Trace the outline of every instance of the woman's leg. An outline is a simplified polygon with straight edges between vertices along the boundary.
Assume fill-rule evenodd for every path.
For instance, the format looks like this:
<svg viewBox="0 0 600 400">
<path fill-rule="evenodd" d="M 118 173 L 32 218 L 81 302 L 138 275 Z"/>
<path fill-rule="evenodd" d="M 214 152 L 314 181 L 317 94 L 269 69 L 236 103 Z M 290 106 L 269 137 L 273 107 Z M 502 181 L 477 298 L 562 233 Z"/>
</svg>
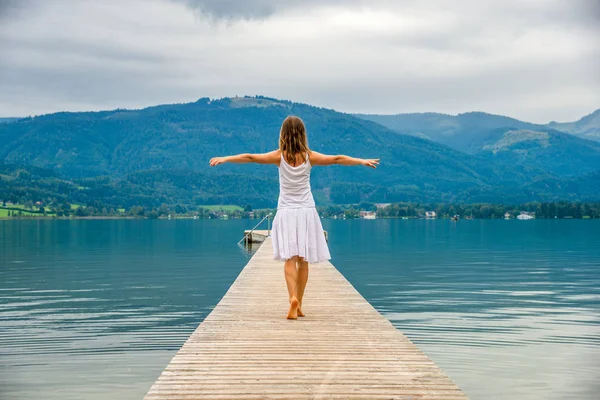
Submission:
<svg viewBox="0 0 600 400">
<path fill-rule="evenodd" d="M 297 256 L 285 261 L 284 268 L 285 277 L 289 295 L 290 307 L 287 318 L 290 319 L 296 319 L 298 315 L 297 310 L 298 310 L 297 285 L 298 275 L 296 266 Z"/>
<path fill-rule="evenodd" d="M 309 270 L 308 266 L 308 262 L 303 259 L 304 258 L 299 258 L 297 262 L 298 267 L 297 278 L 297 289 L 296 291 L 299 304 L 297 313 L 299 317 L 303 317 L 305 315 L 302 311 L 302 301 L 304 293 L 308 278 L 308 274 Z"/>
</svg>

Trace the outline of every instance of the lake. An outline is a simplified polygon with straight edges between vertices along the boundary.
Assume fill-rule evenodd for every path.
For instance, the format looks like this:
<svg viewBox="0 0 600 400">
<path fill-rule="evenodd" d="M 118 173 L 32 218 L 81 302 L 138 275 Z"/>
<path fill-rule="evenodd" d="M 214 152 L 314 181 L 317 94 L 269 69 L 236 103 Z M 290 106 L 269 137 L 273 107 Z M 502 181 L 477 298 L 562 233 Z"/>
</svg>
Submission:
<svg viewBox="0 0 600 400">
<path fill-rule="evenodd" d="M 445 220 L 322 220 L 329 233 L 332 262 L 367 300 L 413 341 L 453 379 L 471 399 L 596 399 L 600 384 L 600 220 L 478 220 L 454 222 Z M 217 303 L 251 256 L 235 244 L 256 221 L 174 220 L 6 220 L 0 222 L 0 398 L 13 399 L 53 399 L 141 399 L 180 346 Z"/>
</svg>

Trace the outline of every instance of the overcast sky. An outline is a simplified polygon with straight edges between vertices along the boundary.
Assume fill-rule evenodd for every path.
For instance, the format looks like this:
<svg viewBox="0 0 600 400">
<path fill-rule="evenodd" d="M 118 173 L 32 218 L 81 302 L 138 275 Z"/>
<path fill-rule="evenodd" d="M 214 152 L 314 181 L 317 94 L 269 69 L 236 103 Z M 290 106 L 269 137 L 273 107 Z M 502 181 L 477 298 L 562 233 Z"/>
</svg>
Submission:
<svg viewBox="0 0 600 400">
<path fill-rule="evenodd" d="M 500 114 L 534 122 L 576 120 L 600 107 L 600 0 L 395 0 L 305 0 L 301 1 L 279 0 L 0 0 L 0 116 L 25 116 L 65 110 L 72 111 L 143 107 L 156 104 L 189 102 L 201 98 L 260 94 L 350 112 L 374 113 L 441 112 L 454 114 L 474 110 Z"/>
</svg>

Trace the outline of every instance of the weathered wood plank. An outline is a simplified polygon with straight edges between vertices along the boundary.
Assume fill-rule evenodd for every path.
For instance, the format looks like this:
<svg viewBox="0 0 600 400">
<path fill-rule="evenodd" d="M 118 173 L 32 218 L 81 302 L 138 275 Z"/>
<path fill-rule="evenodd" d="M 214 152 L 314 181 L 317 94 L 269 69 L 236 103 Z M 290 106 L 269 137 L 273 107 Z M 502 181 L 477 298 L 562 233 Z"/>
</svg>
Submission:
<svg viewBox="0 0 600 400">
<path fill-rule="evenodd" d="M 282 263 L 272 260 L 271 238 L 267 238 L 232 285 L 222 300 L 198 327 L 178 352 L 146 395 L 146 399 L 399 399 L 405 400 L 430 399 L 465 400 L 466 396 L 443 372 L 404 335 L 370 305 L 330 263 L 311 265 L 303 307 L 306 317 L 287 321 L 288 298 L 283 273 Z"/>
</svg>

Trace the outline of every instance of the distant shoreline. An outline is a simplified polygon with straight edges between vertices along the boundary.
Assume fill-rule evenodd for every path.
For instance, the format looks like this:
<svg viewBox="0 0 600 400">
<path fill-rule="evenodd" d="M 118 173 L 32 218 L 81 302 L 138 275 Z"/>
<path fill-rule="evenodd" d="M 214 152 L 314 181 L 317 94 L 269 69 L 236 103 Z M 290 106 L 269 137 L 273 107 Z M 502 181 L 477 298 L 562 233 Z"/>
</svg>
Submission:
<svg viewBox="0 0 600 400">
<path fill-rule="evenodd" d="M 151 218 L 143 216 L 70 216 L 66 217 L 46 216 L 16 216 L 8 217 L 0 216 L 0 221 L 5 220 L 94 220 L 217 220 L 221 221 L 240 220 L 259 220 L 259 218 L 194 218 L 193 216 L 187 217 L 186 216 L 166 218 L 162 217 L 158 218 Z M 381 220 L 425 220 L 429 221 L 434 220 L 442 220 L 453 221 L 453 218 L 435 218 L 393 217 L 384 217 L 371 219 L 359 218 L 340 218 L 324 217 L 321 219 L 330 220 Z M 554 218 L 531 218 L 535 220 L 596 220 L 600 219 L 587 216 L 579 218 L 572 217 Z M 464 218 L 454 222 L 463 221 L 486 220 L 519 220 L 515 218 L 469 218 L 471 219 Z"/>
</svg>

